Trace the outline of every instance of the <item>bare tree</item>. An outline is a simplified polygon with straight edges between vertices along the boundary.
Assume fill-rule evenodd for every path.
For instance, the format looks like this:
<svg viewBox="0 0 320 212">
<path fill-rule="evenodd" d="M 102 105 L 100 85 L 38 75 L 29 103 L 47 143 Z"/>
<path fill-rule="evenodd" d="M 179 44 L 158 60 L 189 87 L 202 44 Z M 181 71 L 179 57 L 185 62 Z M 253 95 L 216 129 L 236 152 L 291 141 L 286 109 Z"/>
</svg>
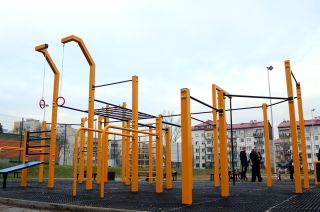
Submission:
<svg viewBox="0 0 320 212">
<path fill-rule="evenodd" d="M 164 116 L 163 119 L 164 122 L 168 122 L 163 124 L 163 128 L 166 128 L 171 127 L 171 143 L 176 143 L 180 137 L 181 135 L 181 128 L 179 127 L 173 126 L 166 123 L 168 123 L 177 124 L 175 125 L 180 125 L 181 120 L 179 116 L 171 116 L 175 113 L 172 111 L 163 110 L 163 111 L 162 115 Z"/>
</svg>

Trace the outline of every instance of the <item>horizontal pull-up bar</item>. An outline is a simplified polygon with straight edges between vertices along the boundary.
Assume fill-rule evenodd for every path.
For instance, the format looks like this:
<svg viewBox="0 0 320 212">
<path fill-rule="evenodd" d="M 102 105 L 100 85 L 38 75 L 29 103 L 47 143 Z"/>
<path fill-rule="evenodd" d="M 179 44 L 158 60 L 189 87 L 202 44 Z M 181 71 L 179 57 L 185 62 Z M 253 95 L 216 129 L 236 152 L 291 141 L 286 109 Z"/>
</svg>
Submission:
<svg viewBox="0 0 320 212">
<path fill-rule="evenodd" d="M 88 113 L 88 111 L 87 110 L 83 110 L 79 109 L 66 106 L 65 106 L 60 105 L 58 106 L 63 108 L 72 110 L 80 112 Z"/>
<path fill-rule="evenodd" d="M 210 105 L 194 97 L 190 96 L 190 100 L 191 99 L 199 103 L 212 109 L 217 111 L 218 109 L 213 107 L 213 106 Z"/>
<path fill-rule="evenodd" d="M 248 107 L 238 108 L 226 109 L 226 111 L 232 111 L 241 110 L 254 109 L 258 109 L 263 107 L 261 106 L 254 106 L 252 107 Z"/>
<path fill-rule="evenodd" d="M 268 96 L 258 96 L 244 95 L 230 94 L 225 96 L 231 97 L 235 97 L 248 98 L 255 98 L 270 99 L 275 99 L 282 100 L 286 100 L 289 98 L 285 97 L 274 97 L 270 96 L 272 97 Z"/>
<path fill-rule="evenodd" d="M 194 115 L 205 114 L 212 113 L 212 111 L 205 111 L 201 112 L 198 112 L 190 113 L 190 115 Z M 166 115 L 161 117 L 172 117 L 181 116 L 181 114 L 173 114 L 171 115 Z"/>
<path fill-rule="evenodd" d="M 176 127 L 181 127 L 181 125 L 176 124 L 164 121 L 161 122 L 164 124 L 170 125 Z M 165 130 L 166 130 L 166 129 L 165 128 Z"/>
<path fill-rule="evenodd" d="M 189 117 L 192 119 L 203 123 L 211 126 L 215 126 L 214 125 L 201 120 L 193 117 Z"/>
<path fill-rule="evenodd" d="M 111 83 L 101 85 L 93 86 L 93 88 L 103 87 L 113 85 L 124 83 L 133 81 L 131 80 L 124 80 L 126 81 L 122 81 Z"/>
</svg>

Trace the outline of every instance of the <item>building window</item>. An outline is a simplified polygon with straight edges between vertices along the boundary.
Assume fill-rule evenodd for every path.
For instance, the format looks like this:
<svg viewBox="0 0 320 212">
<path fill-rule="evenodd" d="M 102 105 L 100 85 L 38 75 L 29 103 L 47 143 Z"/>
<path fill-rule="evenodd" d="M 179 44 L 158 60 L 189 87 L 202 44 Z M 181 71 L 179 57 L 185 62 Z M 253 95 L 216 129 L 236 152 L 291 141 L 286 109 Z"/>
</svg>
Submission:
<svg viewBox="0 0 320 212">
<path fill-rule="evenodd" d="M 202 167 L 205 168 L 206 166 L 205 162 L 204 164 L 203 162 Z"/>
<path fill-rule="evenodd" d="M 244 142 L 244 140 L 245 139 L 241 138 L 241 142 Z"/>
<path fill-rule="evenodd" d="M 201 137 L 203 138 L 204 137 L 204 133 L 201 133 Z"/>
<path fill-rule="evenodd" d="M 311 154 L 307 154 L 308 158 L 311 158 Z M 310 165 L 309 164 L 309 166 L 310 166 Z"/>
<path fill-rule="evenodd" d="M 319 136 L 314 136 L 314 140 L 317 141 L 319 140 Z"/>
<path fill-rule="evenodd" d="M 246 138 L 246 141 L 249 142 L 251 141 L 251 138 Z"/>
<path fill-rule="evenodd" d="M 199 160 L 199 156 L 196 156 L 196 160 Z"/>
<path fill-rule="evenodd" d="M 309 145 L 307 145 L 307 149 L 310 150 L 311 148 L 311 146 Z"/>
<path fill-rule="evenodd" d="M 306 137 L 306 140 L 309 141 L 310 141 L 310 137 Z"/>
<path fill-rule="evenodd" d="M 202 156 L 202 160 L 205 160 L 205 156 Z"/>
<path fill-rule="evenodd" d="M 199 149 L 196 149 L 196 153 L 199 153 Z"/>
<path fill-rule="evenodd" d="M 205 151 L 204 147 L 203 149 L 202 147 L 202 153 L 206 152 Z"/>
<path fill-rule="evenodd" d="M 196 164 L 196 168 L 199 168 L 199 164 L 197 162 Z"/>
</svg>

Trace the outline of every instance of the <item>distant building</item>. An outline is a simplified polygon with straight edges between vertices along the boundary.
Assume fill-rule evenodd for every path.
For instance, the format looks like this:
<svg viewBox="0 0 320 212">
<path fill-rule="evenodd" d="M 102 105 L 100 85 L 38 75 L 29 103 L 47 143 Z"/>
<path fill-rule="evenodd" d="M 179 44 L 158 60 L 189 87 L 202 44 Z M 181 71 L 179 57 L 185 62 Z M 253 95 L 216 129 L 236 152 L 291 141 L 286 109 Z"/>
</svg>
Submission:
<svg viewBox="0 0 320 212">
<path fill-rule="evenodd" d="M 308 165 L 309 169 L 313 170 L 313 161 L 318 159 L 317 158 L 317 154 L 319 150 L 320 141 L 319 136 L 320 138 L 320 117 L 316 117 L 315 119 L 308 120 L 304 120 L 305 130 L 306 141 L 307 157 Z M 288 121 L 283 121 L 278 125 L 278 129 L 280 142 L 282 146 L 280 150 L 276 154 L 280 155 L 279 156 L 283 155 L 287 158 L 291 156 L 292 152 L 291 139 L 290 126 L 290 122 Z M 300 126 L 299 122 L 298 121 L 297 123 L 297 127 L 299 151 L 301 154 Z"/>
<path fill-rule="evenodd" d="M 39 131 L 41 129 L 41 125 L 39 120 L 33 119 L 27 119 L 22 122 L 23 121 L 14 121 L 13 132 L 13 133 L 18 134 L 19 134 L 25 130 L 32 131 Z"/>
<path fill-rule="evenodd" d="M 233 138 L 234 164 L 235 168 L 240 168 L 240 160 L 239 155 L 242 148 L 246 146 L 246 153 L 249 155 L 254 146 L 257 146 L 257 151 L 261 153 L 262 157 L 262 164 L 264 164 L 265 160 L 264 133 L 263 122 L 258 122 L 254 120 L 246 123 L 233 124 Z M 212 121 L 209 120 L 204 123 L 199 124 L 192 127 L 193 158 L 193 168 L 212 168 L 213 162 L 213 154 L 214 150 L 213 143 L 213 134 Z M 231 169 L 232 165 L 231 136 L 231 126 L 227 124 L 228 151 L 228 156 L 229 166 Z M 269 122 L 269 137 L 272 141 L 272 128 Z"/>
</svg>

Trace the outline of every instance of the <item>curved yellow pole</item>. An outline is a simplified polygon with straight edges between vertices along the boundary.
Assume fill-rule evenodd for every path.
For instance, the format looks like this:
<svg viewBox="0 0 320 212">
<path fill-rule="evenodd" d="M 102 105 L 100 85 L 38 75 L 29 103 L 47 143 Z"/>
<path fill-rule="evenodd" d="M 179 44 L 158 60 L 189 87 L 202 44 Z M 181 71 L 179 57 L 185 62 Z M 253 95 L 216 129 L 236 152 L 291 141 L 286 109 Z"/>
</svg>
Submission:
<svg viewBox="0 0 320 212">
<path fill-rule="evenodd" d="M 61 42 L 64 44 L 72 41 L 78 43 L 78 44 L 84 55 L 87 61 L 90 66 L 89 89 L 88 110 L 88 128 L 93 128 L 94 116 L 94 100 L 95 94 L 94 90 L 95 78 L 95 64 L 87 48 L 82 39 L 76 36 L 72 35 L 61 39 Z M 88 135 L 87 156 L 87 174 L 86 189 L 91 191 L 92 187 L 92 178 L 93 156 L 93 132 L 89 130 Z"/>
<path fill-rule="evenodd" d="M 54 83 L 53 94 L 52 107 L 52 111 L 50 141 L 49 167 L 48 186 L 50 189 L 54 187 L 54 173 L 55 163 L 56 143 L 56 134 L 57 116 L 58 108 L 56 100 L 57 100 L 59 91 L 59 83 L 60 73 L 47 50 L 48 46 L 48 44 L 43 44 L 36 47 L 35 46 L 35 51 L 37 51 L 43 54 L 45 58 L 52 70 L 54 74 Z"/>
</svg>

